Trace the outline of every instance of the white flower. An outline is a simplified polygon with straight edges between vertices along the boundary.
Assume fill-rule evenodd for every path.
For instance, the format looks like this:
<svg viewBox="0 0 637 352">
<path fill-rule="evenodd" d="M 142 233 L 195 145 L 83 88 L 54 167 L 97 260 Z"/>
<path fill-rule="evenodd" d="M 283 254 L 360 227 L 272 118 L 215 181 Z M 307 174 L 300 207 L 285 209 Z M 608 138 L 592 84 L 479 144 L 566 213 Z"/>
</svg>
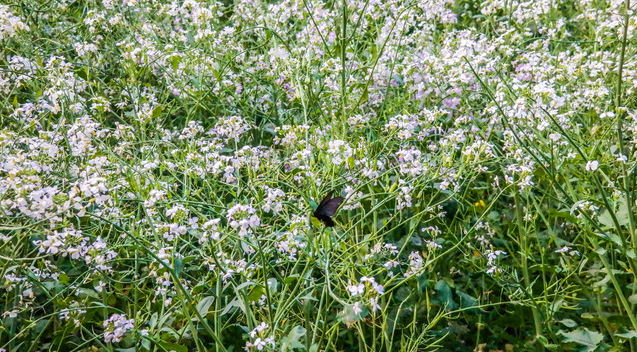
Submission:
<svg viewBox="0 0 637 352">
<path fill-rule="evenodd" d="M 127 331 L 133 328 L 134 319 L 127 320 L 125 314 L 113 314 L 107 320 L 103 322 L 103 326 L 106 328 L 104 334 L 104 340 L 106 343 L 115 342 L 119 342 Z"/>
<path fill-rule="evenodd" d="M 360 305 L 360 302 L 357 302 L 352 305 L 352 308 L 355 314 L 360 314 L 362 311 L 362 309 Z"/>
<path fill-rule="evenodd" d="M 588 161 L 586 164 L 585 169 L 588 171 L 593 171 L 597 170 L 599 166 L 599 162 L 596 160 L 592 160 L 594 161 Z"/>
<path fill-rule="evenodd" d="M 351 285 L 347 286 L 348 291 L 349 291 L 352 296 L 356 296 L 365 292 L 365 285 L 362 283 L 361 283 L 357 285 Z"/>
<path fill-rule="evenodd" d="M 374 298 L 370 298 L 370 303 L 372 307 L 372 312 L 374 312 L 381 309 L 380 305 L 378 303 L 378 298 L 376 297 L 372 297 Z"/>
</svg>

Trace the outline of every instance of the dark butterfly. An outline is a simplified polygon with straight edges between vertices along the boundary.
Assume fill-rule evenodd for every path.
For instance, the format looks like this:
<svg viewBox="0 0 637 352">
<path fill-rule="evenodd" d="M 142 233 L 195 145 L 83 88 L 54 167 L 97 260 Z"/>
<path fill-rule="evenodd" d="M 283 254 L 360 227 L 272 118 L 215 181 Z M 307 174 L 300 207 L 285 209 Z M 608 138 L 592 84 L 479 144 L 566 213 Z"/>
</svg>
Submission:
<svg viewBox="0 0 637 352">
<path fill-rule="evenodd" d="M 321 202 L 316 209 L 313 214 L 316 218 L 322 222 L 328 227 L 333 227 L 335 224 L 331 218 L 336 212 L 341 204 L 345 199 L 342 197 L 338 197 L 332 198 L 333 191 L 330 191 Z"/>
</svg>

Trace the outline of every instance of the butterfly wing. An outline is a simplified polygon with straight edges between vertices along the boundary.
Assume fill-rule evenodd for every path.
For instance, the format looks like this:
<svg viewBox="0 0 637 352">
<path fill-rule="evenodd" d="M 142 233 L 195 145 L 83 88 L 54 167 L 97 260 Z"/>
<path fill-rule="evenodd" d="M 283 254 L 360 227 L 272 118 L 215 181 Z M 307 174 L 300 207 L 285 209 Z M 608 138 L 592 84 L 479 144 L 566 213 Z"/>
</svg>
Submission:
<svg viewBox="0 0 637 352">
<path fill-rule="evenodd" d="M 335 214 L 341 204 L 344 200 L 344 198 L 342 197 L 336 197 L 331 199 L 323 204 L 323 203 L 317 208 L 316 212 L 323 215 L 332 216 Z"/>
<path fill-rule="evenodd" d="M 321 221 L 328 227 L 333 227 L 335 224 L 331 218 L 335 213 L 338 209 L 341 204 L 345 199 L 341 197 L 332 198 L 333 192 L 334 191 L 330 191 L 320 203 L 317 208 L 314 212 L 314 216 Z"/>
<path fill-rule="evenodd" d="M 330 191 L 323 199 L 320 203 L 317 208 L 317 210 L 324 206 L 324 205 L 332 199 L 332 196 L 334 191 Z"/>
<path fill-rule="evenodd" d="M 326 227 L 332 227 L 336 224 L 335 223 L 331 218 L 332 217 L 325 215 L 321 214 L 317 214 L 316 211 L 314 214 L 317 219 L 324 223 Z"/>
</svg>

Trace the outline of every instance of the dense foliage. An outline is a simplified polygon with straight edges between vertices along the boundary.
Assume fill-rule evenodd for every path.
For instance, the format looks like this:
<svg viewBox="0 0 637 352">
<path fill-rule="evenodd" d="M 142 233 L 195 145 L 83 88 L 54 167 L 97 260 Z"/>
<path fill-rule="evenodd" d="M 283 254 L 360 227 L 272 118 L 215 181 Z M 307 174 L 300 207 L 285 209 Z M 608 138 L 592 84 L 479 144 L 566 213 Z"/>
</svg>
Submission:
<svg viewBox="0 0 637 352">
<path fill-rule="evenodd" d="M 486 0 L 223 1 L 167 0 L 6 0 L 0 7 L 0 232 L 1 302 L 0 351 L 426 351 L 637 350 L 637 237 L 635 179 L 637 135 L 637 27 L 636 4 L 615 0 Z M 346 198 L 329 228 L 311 216 L 319 201 L 331 190 Z"/>
</svg>

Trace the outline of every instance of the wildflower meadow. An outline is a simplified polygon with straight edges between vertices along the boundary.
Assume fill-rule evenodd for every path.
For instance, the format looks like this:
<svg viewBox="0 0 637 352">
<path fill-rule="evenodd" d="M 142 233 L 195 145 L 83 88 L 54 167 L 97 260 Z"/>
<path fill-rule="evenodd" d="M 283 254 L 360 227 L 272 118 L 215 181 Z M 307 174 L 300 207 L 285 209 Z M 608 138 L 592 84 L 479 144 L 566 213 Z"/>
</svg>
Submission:
<svg viewBox="0 0 637 352">
<path fill-rule="evenodd" d="M 0 0 L 0 352 L 75 351 L 219 352 L 422 351 L 637 351 L 637 0 Z"/>
</svg>

